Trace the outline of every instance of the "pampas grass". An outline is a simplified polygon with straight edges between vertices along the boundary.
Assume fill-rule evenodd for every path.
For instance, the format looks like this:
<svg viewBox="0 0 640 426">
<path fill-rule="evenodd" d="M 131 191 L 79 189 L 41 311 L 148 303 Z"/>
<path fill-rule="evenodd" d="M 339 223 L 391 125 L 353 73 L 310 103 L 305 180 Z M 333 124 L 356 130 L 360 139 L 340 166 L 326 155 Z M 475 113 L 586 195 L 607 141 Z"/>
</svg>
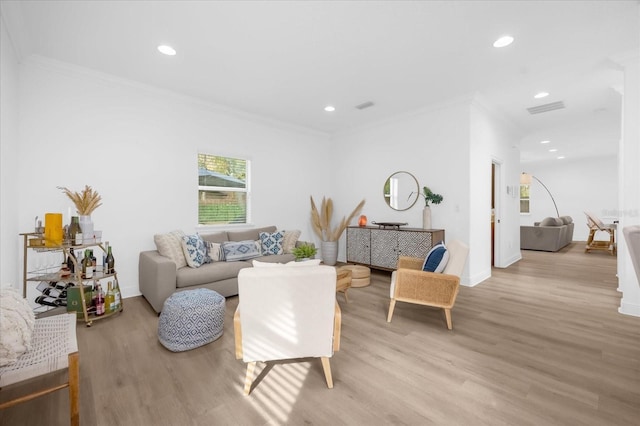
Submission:
<svg viewBox="0 0 640 426">
<path fill-rule="evenodd" d="M 79 215 L 90 215 L 97 208 L 102 205 L 101 200 L 101 196 L 89 186 L 86 184 L 84 189 L 81 193 L 71 191 L 65 187 L 58 187 L 62 192 L 68 196 L 75 206 Z"/>
<path fill-rule="evenodd" d="M 320 209 L 319 211 L 312 197 L 310 197 L 311 201 L 311 219 L 312 227 L 314 231 L 322 241 L 337 241 L 340 237 L 353 218 L 360 213 L 365 203 L 364 198 L 356 207 L 347 218 L 343 217 L 336 228 L 331 229 L 331 219 L 333 212 L 333 203 L 331 199 L 323 197 Z"/>
</svg>

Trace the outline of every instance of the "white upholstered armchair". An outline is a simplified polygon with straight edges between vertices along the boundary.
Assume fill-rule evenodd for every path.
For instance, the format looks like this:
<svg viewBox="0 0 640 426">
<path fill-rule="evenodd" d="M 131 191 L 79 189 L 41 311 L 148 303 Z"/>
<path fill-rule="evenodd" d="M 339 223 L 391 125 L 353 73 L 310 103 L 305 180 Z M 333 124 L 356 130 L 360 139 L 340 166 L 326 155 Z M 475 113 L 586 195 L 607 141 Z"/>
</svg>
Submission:
<svg viewBox="0 0 640 426">
<path fill-rule="evenodd" d="M 333 383 L 329 359 L 339 348 L 341 319 L 339 306 L 336 301 L 336 269 L 328 266 L 273 265 L 242 269 L 238 275 L 239 291 L 239 304 L 234 317 L 234 323 L 236 358 L 248 363 L 244 387 L 245 396 L 250 393 L 253 380 L 254 369 L 258 361 L 262 362 L 317 357 L 321 358 L 326 381 L 329 388 L 333 388 Z"/>
</svg>

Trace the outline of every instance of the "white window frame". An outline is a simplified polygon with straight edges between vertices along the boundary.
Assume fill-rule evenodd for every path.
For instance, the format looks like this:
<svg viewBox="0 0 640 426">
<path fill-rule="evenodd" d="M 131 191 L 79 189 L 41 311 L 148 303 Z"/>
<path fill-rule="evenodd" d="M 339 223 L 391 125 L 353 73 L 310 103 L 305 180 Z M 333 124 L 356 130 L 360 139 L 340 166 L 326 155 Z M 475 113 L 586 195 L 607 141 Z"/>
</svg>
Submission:
<svg viewBox="0 0 640 426">
<path fill-rule="evenodd" d="M 202 152 L 198 152 L 198 156 L 203 155 L 211 157 L 229 158 L 235 160 L 241 160 L 245 162 L 245 174 L 246 176 L 244 188 L 228 187 L 199 185 L 199 180 L 198 185 L 197 223 L 199 228 L 208 227 L 220 227 L 245 226 L 251 223 L 251 162 L 249 159 L 241 157 L 235 157 L 227 155 L 211 154 Z M 245 222 L 235 222 L 201 223 L 200 218 L 200 197 L 201 191 L 236 192 L 245 193 Z M 199 179 L 199 160 L 196 165 Z"/>
<path fill-rule="evenodd" d="M 530 215 L 531 213 L 531 195 L 530 191 L 531 189 L 531 185 L 529 184 L 523 184 L 521 183 L 519 187 L 519 204 L 520 214 L 523 215 Z M 528 187 L 529 191 L 528 190 L 529 196 L 528 198 L 522 198 L 522 187 Z M 527 201 L 528 203 L 528 211 L 522 211 L 522 201 Z"/>
</svg>

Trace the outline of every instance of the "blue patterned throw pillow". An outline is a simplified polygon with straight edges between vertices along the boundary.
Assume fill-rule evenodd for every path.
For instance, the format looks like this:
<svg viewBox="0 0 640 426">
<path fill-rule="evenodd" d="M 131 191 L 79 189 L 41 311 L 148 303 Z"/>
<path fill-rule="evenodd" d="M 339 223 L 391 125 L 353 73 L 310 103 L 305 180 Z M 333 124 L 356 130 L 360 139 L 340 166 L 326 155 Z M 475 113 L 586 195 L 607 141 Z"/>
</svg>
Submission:
<svg viewBox="0 0 640 426">
<path fill-rule="evenodd" d="M 278 231 L 274 233 L 260 232 L 259 236 L 261 244 L 261 250 L 264 255 L 278 255 L 284 253 L 283 247 L 284 235 L 284 231 Z"/>
<path fill-rule="evenodd" d="M 207 253 L 207 246 L 204 240 L 198 235 L 186 235 L 182 237 L 182 247 L 188 266 L 192 268 L 198 268 L 203 264 L 211 261 Z"/>
<path fill-rule="evenodd" d="M 262 256 L 255 241 L 251 240 L 245 240 L 247 241 L 235 242 L 224 242 L 221 246 L 221 251 L 224 255 L 224 259 L 229 262 L 234 261 L 246 260 Z"/>
<path fill-rule="evenodd" d="M 423 266 L 423 271 L 431 272 L 442 273 L 445 268 L 449 258 L 449 254 L 443 242 L 440 242 L 433 247 L 429 252 L 426 257 Z"/>
</svg>

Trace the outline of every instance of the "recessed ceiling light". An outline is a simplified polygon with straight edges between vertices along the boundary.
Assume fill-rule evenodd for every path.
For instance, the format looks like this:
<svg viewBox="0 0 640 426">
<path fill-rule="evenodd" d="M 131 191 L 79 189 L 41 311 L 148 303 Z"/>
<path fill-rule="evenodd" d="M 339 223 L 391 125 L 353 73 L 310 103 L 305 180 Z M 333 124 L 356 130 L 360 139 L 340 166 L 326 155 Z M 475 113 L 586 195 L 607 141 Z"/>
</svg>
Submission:
<svg viewBox="0 0 640 426">
<path fill-rule="evenodd" d="M 565 156 L 558 156 L 557 159 L 565 159 Z"/>
<path fill-rule="evenodd" d="M 333 112 L 335 111 L 335 107 L 330 105 L 326 105 L 328 106 L 325 106 L 324 111 L 329 112 Z"/>
<path fill-rule="evenodd" d="M 555 152 L 558 150 L 554 148 L 551 149 L 549 149 L 549 152 Z"/>
<path fill-rule="evenodd" d="M 496 40 L 493 44 L 494 47 L 499 48 L 507 46 L 511 44 L 514 40 L 513 36 L 505 35 Z"/>
<path fill-rule="evenodd" d="M 157 48 L 159 52 L 169 56 L 173 56 L 176 55 L 176 50 L 170 46 L 166 45 L 159 45 Z"/>
<path fill-rule="evenodd" d="M 539 142 L 542 144 L 546 144 L 550 143 L 550 140 L 544 140 Z"/>
<path fill-rule="evenodd" d="M 543 98 L 549 96 L 549 93 L 547 92 L 540 92 L 535 95 L 534 96 L 535 99 L 538 99 Z"/>
</svg>

